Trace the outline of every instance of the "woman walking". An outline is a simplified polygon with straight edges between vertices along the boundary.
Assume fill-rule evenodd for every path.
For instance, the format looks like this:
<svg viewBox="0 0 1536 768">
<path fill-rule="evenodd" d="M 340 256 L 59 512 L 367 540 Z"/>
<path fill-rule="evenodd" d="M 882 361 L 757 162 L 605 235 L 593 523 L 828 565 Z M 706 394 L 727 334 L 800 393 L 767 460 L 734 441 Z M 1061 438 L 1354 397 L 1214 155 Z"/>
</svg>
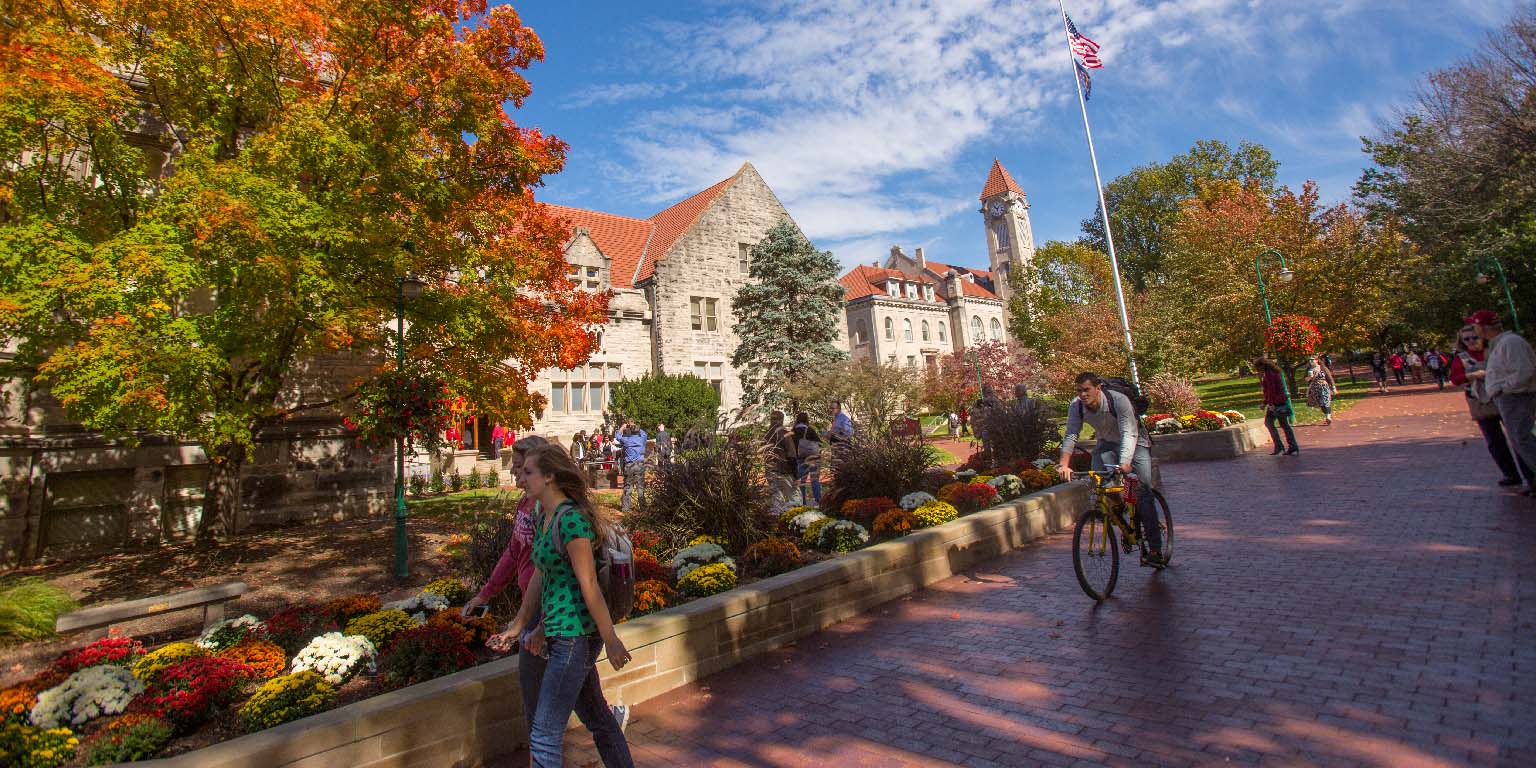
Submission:
<svg viewBox="0 0 1536 768">
<path fill-rule="evenodd" d="M 816 505 L 820 505 L 822 494 L 820 479 L 820 457 L 822 441 L 818 433 L 809 423 L 809 416 L 807 412 L 802 411 L 797 414 L 793 431 L 797 449 L 797 481 L 802 505 L 811 503 L 807 498 L 807 485 L 810 491 L 810 497 Z"/>
<path fill-rule="evenodd" d="M 1388 393 L 1387 381 L 1388 375 L 1388 363 L 1383 353 L 1379 351 L 1373 353 L 1372 358 L 1370 363 L 1377 386 L 1377 393 Z"/>
<path fill-rule="evenodd" d="M 1528 465 L 1511 451 L 1496 404 L 1486 393 L 1482 379 L 1468 376 L 1483 369 L 1486 357 L 1484 342 L 1474 326 L 1466 325 L 1459 331 L 1456 353 L 1451 362 L 1449 375 L 1451 383 L 1464 388 L 1470 415 L 1480 428 L 1491 456 L 1503 475 L 1498 484 L 1502 486 L 1517 486 L 1525 483 L 1528 487 L 1536 482 L 1536 475 Z"/>
<path fill-rule="evenodd" d="M 558 446 L 544 445 L 529 452 L 522 471 L 527 494 L 538 500 L 541 513 L 535 523 L 531 558 L 536 569 L 525 592 L 521 608 L 508 628 L 488 641 L 489 647 L 504 652 L 541 616 L 545 639 L 539 644 L 530 636 L 529 651 L 545 659 L 535 706 L 527 712 L 532 766 L 536 768 L 557 768 L 563 764 L 563 736 L 573 711 L 590 732 L 605 767 L 633 768 L 633 761 L 620 724 L 603 697 L 595 661 L 604 650 L 615 671 L 624 668 L 631 656 L 616 633 L 595 572 L 595 549 L 614 525 L 592 499 L 582 475 L 568 454 Z"/>
<path fill-rule="evenodd" d="M 1264 422 L 1274 443 L 1273 455 L 1284 453 L 1289 456 L 1299 454 L 1299 450 L 1291 423 L 1292 410 L 1285 392 L 1285 387 L 1279 368 L 1266 358 L 1260 357 L 1252 362 L 1260 378 L 1266 408 Z M 1277 425 L 1284 431 L 1286 443 L 1282 445 L 1280 432 Z"/>
<path fill-rule="evenodd" d="M 1306 380 L 1309 384 L 1307 395 L 1307 402 L 1309 406 L 1321 410 L 1325 417 L 1324 426 L 1331 425 L 1332 398 L 1337 394 L 1337 386 L 1332 373 L 1319 356 L 1314 355 L 1311 359 L 1309 368 L 1306 375 Z"/>
</svg>

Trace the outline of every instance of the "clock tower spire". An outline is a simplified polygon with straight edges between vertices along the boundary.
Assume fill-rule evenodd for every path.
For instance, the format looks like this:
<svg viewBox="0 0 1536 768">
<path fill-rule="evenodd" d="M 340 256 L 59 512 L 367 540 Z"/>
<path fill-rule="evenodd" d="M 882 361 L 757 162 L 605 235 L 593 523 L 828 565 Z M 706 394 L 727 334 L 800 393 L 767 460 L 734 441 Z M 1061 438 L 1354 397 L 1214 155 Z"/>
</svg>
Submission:
<svg viewBox="0 0 1536 768">
<path fill-rule="evenodd" d="M 1011 278 L 1033 259 L 1035 248 L 1028 212 L 1029 204 L 1023 190 L 998 160 L 995 159 L 980 196 L 990 268 L 992 272 L 994 292 L 1006 302 L 1011 298 Z"/>
</svg>

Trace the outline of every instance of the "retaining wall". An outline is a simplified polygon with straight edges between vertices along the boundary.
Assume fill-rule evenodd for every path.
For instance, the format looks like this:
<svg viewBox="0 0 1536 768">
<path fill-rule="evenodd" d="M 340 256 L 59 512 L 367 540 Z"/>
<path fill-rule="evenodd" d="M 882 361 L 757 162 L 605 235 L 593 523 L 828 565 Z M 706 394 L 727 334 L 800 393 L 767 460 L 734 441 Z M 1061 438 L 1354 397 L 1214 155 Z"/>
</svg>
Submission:
<svg viewBox="0 0 1536 768">
<path fill-rule="evenodd" d="M 633 705 L 791 642 L 1069 526 L 1089 499 L 1086 485 L 1070 484 L 1039 492 L 948 523 L 620 625 L 618 631 L 634 659 L 618 674 L 599 660 L 609 701 Z M 517 659 L 510 657 L 180 756 L 132 764 L 157 768 L 439 768 L 475 766 L 518 749 L 527 740 L 517 680 Z"/>
<path fill-rule="evenodd" d="M 1213 431 L 1190 432 L 1153 436 L 1152 455 L 1156 460 L 1166 462 L 1215 460 L 1234 458 L 1261 446 L 1269 445 L 1268 433 L 1261 420 L 1254 419 Z"/>
</svg>

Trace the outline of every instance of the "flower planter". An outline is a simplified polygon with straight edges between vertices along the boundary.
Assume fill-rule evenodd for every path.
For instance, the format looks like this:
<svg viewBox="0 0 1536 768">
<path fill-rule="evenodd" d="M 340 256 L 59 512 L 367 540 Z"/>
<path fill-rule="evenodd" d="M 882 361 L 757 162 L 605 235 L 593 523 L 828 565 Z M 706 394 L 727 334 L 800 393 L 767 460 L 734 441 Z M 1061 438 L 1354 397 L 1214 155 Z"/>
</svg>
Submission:
<svg viewBox="0 0 1536 768">
<path fill-rule="evenodd" d="M 626 622 L 617 629 L 633 657 L 623 672 L 604 674 L 605 691 L 611 702 L 633 705 L 796 640 L 1047 535 L 1068 528 L 1088 500 L 1087 486 L 1069 483 L 1031 494 L 946 523 L 729 591 Z M 273 768 L 303 764 L 304 768 L 462 767 L 479 765 L 520 748 L 527 741 L 517 681 L 517 660 L 513 656 L 183 755 L 132 764 L 157 768 Z"/>
<path fill-rule="evenodd" d="M 1219 460 L 1235 458 L 1268 443 L 1268 433 L 1261 420 L 1252 420 L 1211 431 L 1196 431 L 1153 436 L 1152 454 L 1155 459 L 1166 462 Z"/>
</svg>

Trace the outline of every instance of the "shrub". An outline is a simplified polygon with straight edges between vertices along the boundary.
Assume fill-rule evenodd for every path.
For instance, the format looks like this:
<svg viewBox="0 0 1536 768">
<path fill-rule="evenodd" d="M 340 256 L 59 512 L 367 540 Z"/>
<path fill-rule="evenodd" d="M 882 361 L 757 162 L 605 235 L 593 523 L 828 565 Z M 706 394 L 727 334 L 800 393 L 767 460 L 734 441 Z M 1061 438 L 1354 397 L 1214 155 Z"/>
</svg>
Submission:
<svg viewBox="0 0 1536 768">
<path fill-rule="evenodd" d="M 937 499 L 941 501 L 952 503 L 956 494 L 968 484 L 963 481 L 956 481 L 947 484 L 938 491 L 937 495 Z"/>
<path fill-rule="evenodd" d="M 829 509 L 839 508 L 847 499 L 879 497 L 906 489 L 919 487 L 925 471 L 937 463 L 937 451 L 920 440 L 877 435 L 860 430 L 848 444 L 829 452 L 830 459 L 825 461 L 831 471 L 831 487 L 822 500 Z"/>
<path fill-rule="evenodd" d="M 135 697 L 144 692 L 145 686 L 128 670 L 120 666 L 106 665 L 86 668 L 72 674 L 65 682 L 41 692 L 29 715 L 31 724 L 45 729 L 69 725 L 78 726 L 99 717 L 121 714 Z"/>
<path fill-rule="evenodd" d="M 200 647 L 216 652 L 237 644 L 242 641 L 262 623 L 255 616 L 247 614 L 235 618 L 222 620 L 204 629 L 195 642 Z"/>
<path fill-rule="evenodd" d="M 996 489 L 985 483 L 977 483 L 973 482 L 962 487 L 955 493 L 950 501 L 959 511 L 968 514 L 990 506 L 996 501 L 998 494 Z"/>
<path fill-rule="evenodd" d="M 274 614 L 259 626 L 253 634 L 255 638 L 269 641 L 276 644 L 289 654 L 296 653 L 314 638 L 326 632 L 340 629 L 334 619 L 334 612 L 316 604 L 306 603 L 288 607 Z"/>
<path fill-rule="evenodd" d="M 1004 500 L 1013 499 L 1023 494 L 1024 488 L 1021 478 L 1012 474 L 1001 474 L 987 481 L 989 485 L 996 489 L 999 497 Z"/>
<path fill-rule="evenodd" d="M 656 612 L 663 609 L 676 600 L 677 595 L 664 580 L 646 579 L 637 582 L 635 588 L 635 602 L 633 614 L 637 616 Z"/>
<path fill-rule="evenodd" d="M 338 627 L 344 626 L 351 620 L 361 616 L 377 612 L 382 609 L 382 605 L 378 597 L 370 594 L 357 594 L 332 600 L 326 606 L 326 611 L 332 615 Z"/>
<path fill-rule="evenodd" d="M 209 655 L 209 651 L 189 642 L 175 642 L 150 652 L 136 661 L 131 668 L 133 676 L 146 683 L 152 683 L 162 671 L 171 666 L 187 659 Z"/>
<path fill-rule="evenodd" d="M 187 659 L 164 669 L 147 688 L 143 695 L 133 701 L 132 710 L 137 713 L 147 714 L 166 720 L 182 732 L 192 729 L 213 716 L 218 710 L 232 702 L 240 692 L 240 684 L 257 676 L 250 666 L 225 658 L 204 656 Z"/>
<path fill-rule="evenodd" d="M 694 569 L 685 576 L 679 579 L 679 591 L 694 597 L 705 597 L 735 588 L 737 581 L 735 569 L 731 564 L 720 562 L 702 565 Z"/>
<path fill-rule="evenodd" d="M 172 725 L 156 717 L 138 714 L 129 714 L 116 719 L 88 745 L 86 764 L 91 766 L 132 762 L 151 758 L 167 744 L 175 733 Z"/>
<path fill-rule="evenodd" d="M 862 547 L 869 539 L 869 534 L 866 528 L 850 520 L 838 520 L 821 527 L 819 542 L 824 549 L 837 552 L 850 552 Z"/>
<path fill-rule="evenodd" d="M 455 467 L 448 475 L 448 488 L 450 492 L 456 493 L 464 490 L 465 482 L 464 478 Z"/>
<path fill-rule="evenodd" d="M 386 649 L 394 636 L 417 626 L 408 614 L 401 610 L 394 610 L 383 610 L 354 619 L 344 629 L 344 634 L 362 636 L 369 640 L 375 648 Z"/>
<path fill-rule="evenodd" d="M 75 609 L 79 606 L 66 592 L 47 583 L 40 577 L 28 577 L 0 586 L 0 642 L 28 642 L 55 636 L 54 625 L 58 615 Z"/>
<path fill-rule="evenodd" d="M 287 656 L 283 648 L 269 641 L 250 638 L 217 653 L 219 657 L 248 665 L 259 679 L 269 679 L 282 673 L 287 665 Z"/>
<path fill-rule="evenodd" d="M 470 527 L 469 538 L 465 548 L 468 573 L 472 583 L 483 585 L 487 582 L 512 538 L 515 525 L 515 503 L 509 494 L 499 494 L 477 511 L 473 522 Z M 491 612 L 508 616 L 515 614 L 519 595 L 515 583 L 491 599 Z"/>
<path fill-rule="evenodd" d="M 763 537 L 762 520 L 768 509 L 769 498 L 761 471 L 762 461 L 757 449 L 759 442 L 744 431 L 739 431 L 706 447 L 680 454 L 672 463 L 659 466 L 639 507 L 630 514 L 634 525 L 659 533 L 670 547 L 682 547 L 700 531 L 708 531 L 726 540 L 733 551 L 743 551 L 751 542 Z"/>
<path fill-rule="evenodd" d="M 0 764 L 10 768 L 56 768 L 74 758 L 79 741 L 68 728 L 44 729 L 12 722 L 0 724 Z"/>
<path fill-rule="evenodd" d="M 801 537 L 801 541 L 804 546 L 814 548 L 820 546 L 821 542 L 821 533 L 822 529 L 836 521 L 834 519 L 823 516 L 808 525 Z"/>
<path fill-rule="evenodd" d="M 984 436 L 987 450 L 982 464 L 966 468 L 980 469 L 1019 459 L 1034 460 L 1060 444 L 1060 432 L 1057 424 L 1041 401 L 1031 398 L 1026 406 L 1016 403 L 997 407 L 977 409 L 974 418 L 979 435 Z M 975 454 L 973 459 L 984 454 Z"/>
<path fill-rule="evenodd" d="M 440 495 L 446 492 L 446 486 L 443 475 L 439 472 L 433 472 L 430 480 L 428 486 L 430 492 L 435 495 Z"/>
<path fill-rule="evenodd" d="M 1149 401 L 1151 410 L 1176 414 L 1190 413 L 1200 408 L 1201 398 L 1193 383 L 1172 373 L 1159 373 L 1148 378 L 1142 385 L 1142 393 Z"/>
<path fill-rule="evenodd" d="M 792 570 L 801 563 L 801 553 L 793 542 L 783 537 L 769 537 L 752 545 L 742 556 L 741 564 L 748 572 L 761 576 L 772 576 Z"/>
<path fill-rule="evenodd" d="M 893 508 L 881 513 L 874 521 L 873 535 L 878 539 L 886 539 L 904 535 L 916 527 L 916 521 L 911 511 L 899 508 Z"/>
<path fill-rule="evenodd" d="M 339 686 L 364 669 L 372 667 L 377 654 L 375 645 L 365 637 L 344 635 L 338 632 L 330 632 L 315 638 L 296 654 L 291 664 L 291 672 L 314 671 L 322 675 L 329 684 Z"/>
<path fill-rule="evenodd" d="M 448 577 L 443 577 L 432 581 L 423 588 L 421 592 L 437 594 L 445 598 L 450 605 L 462 605 L 470 596 L 469 590 L 460 579 Z"/>
<path fill-rule="evenodd" d="M 408 481 L 410 495 L 419 497 L 424 495 L 427 489 L 427 478 L 419 474 L 413 474 Z"/>
<path fill-rule="evenodd" d="M 887 496 L 848 500 L 843 503 L 840 510 L 842 517 L 864 526 L 872 525 L 874 519 L 879 513 L 897 504 Z"/>
<path fill-rule="evenodd" d="M 482 476 L 477 466 L 471 468 L 471 471 L 465 481 L 465 487 L 471 490 L 480 488 L 482 484 Z"/>
<path fill-rule="evenodd" d="M 958 510 L 952 505 L 943 501 L 933 501 L 925 504 L 913 511 L 913 516 L 919 528 L 927 528 L 943 524 L 958 519 Z"/>
<path fill-rule="evenodd" d="M 689 374 L 654 373 L 637 378 L 626 379 L 611 387 L 610 401 L 613 409 L 640 424 L 665 423 L 680 436 L 692 428 L 713 429 L 720 404 L 719 396 L 708 382 Z"/>
<path fill-rule="evenodd" d="M 651 551 L 643 549 L 635 549 L 633 553 L 637 580 L 659 580 L 665 582 L 671 579 L 673 571 L 659 562 L 657 558 Z"/>
<path fill-rule="evenodd" d="M 322 710 L 335 699 L 337 692 L 334 686 L 318 673 L 306 670 L 275 678 L 267 682 L 239 709 L 238 716 L 244 727 L 249 731 L 261 730 L 312 715 Z"/>
<path fill-rule="evenodd" d="M 956 473 L 946 469 L 934 467 L 925 471 L 921 477 L 920 486 L 924 491 L 930 494 L 935 494 L 944 486 L 956 480 Z"/>
<path fill-rule="evenodd" d="M 499 468 L 492 467 L 488 470 L 484 477 L 483 487 L 490 489 L 495 489 L 500 487 L 500 482 Z"/>
<path fill-rule="evenodd" d="M 904 510 L 911 511 L 926 502 L 936 500 L 934 495 L 925 491 L 914 491 L 903 496 L 897 506 Z"/>
<path fill-rule="evenodd" d="M 385 684 L 392 687 L 401 687 L 432 679 L 464 669 L 474 664 L 474 656 L 466 644 L 463 630 L 444 623 L 430 624 L 400 632 L 392 642 L 388 650 L 380 657 L 379 670 Z"/>
<path fill-rule="evenodd" d="M 94 641 L 83 647 L 67 651 L 55 659 L 50 666 L 50 671 L 66 676 L 84 668 L 101 665 L 111 665 L 129 667 L 139 658 L 145 654 L 145 648 L 137 639 L 125 636 L 109 636 Z"/>
<path fill-rule="evenodd" d="M 483 646 L 487 640 L 499 630 L 498 624 L 494 617 L 489 614 L 477 617 L 466 617 L 458 610 L 446 610 L 433 615 L 428 621 L 428 626 L 447 626 L 455 628 L 461 633 L 464 643 L 471 648 Z"/>
</svg>

